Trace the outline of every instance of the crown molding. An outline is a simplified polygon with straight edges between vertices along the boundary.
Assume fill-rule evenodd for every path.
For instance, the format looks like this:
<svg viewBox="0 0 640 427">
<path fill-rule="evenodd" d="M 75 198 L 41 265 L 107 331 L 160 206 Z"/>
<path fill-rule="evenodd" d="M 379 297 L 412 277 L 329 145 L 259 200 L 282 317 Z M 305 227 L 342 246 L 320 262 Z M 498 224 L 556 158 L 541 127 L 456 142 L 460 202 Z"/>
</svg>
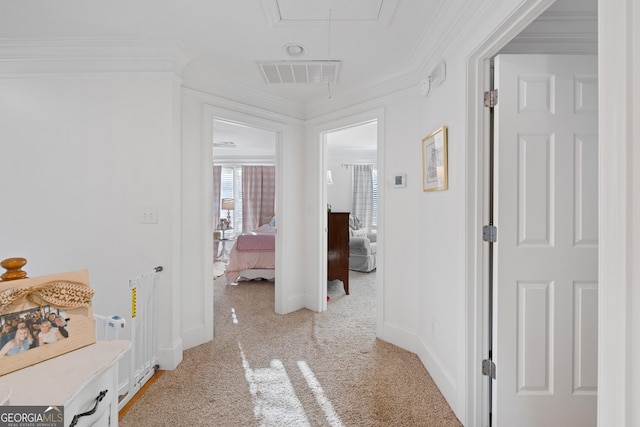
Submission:
<svg viewBox="0 0 640 427">
<path fill-rule="evenodd" d="M 300 120 L 306 120 L 327 114 L 337 110 L 347 109 L 362 103 L 374 101 L 378 99 L 393 96 L 408 89 L 414 90 L 417 94 L 417 74 L 412 72 L 385 78 L 370 86 L 366 86 L 335 92 L 330 100 L 324 96 L 319 96 L 313 100 L 302 103 L 257 90 L 253 88 L 223 79 L 215 75 L 207 65 L 190 64 L 184 71 L 182 85 L 185 89 L 189 89 L 222 99 L 232 100 L 236 103 L 251 106 Z"/>
<path fill-rule="evenodd" d="M 180 75 L 185 66 L 192 60 L 192 56 L 177 39 L 86 39 L 71 38 L 67 39 L 0 39 L 0 73 L 30 73 L 69 72 L 73 73 L 94 72 L 171 72 Z"/>
<path fill-rule="evenodd" d="M 228 99 L 239 103 L 253 106 L 290 117 L 302 120 L 304 120 L 303 107 L 300 103 L 259 91 L 254 88 L 226 80 L 215 75 L 210 68 L 205 66 L 193 63 L 184 70 L 183 77 L 183 87 L 194 90 L 203 92 L 216 97 Z"/>
<path fill-rule="evenodd" d="M 334 93 L 331 99 L 323 98 L 309 102 L 304 107 L 304 115 L 305 119 L 312 119 L 335 111 L 349 108 L 356 105 L 370 102 L 390 96 L 394 96 L 399 93 L 409 88 L 414 89 L 418 94 L 416 75 L 414 72 L 400 76 L 398 75 L 393 78 L 382 80 L 370 86 L 364 86 Z"/>
<path fill-rule="evenodd" d="M 570 12 L 564 11 L 548 11 L 543 13 L 536 19 L 539 21 L 581 21 L 592 22 L 597 24 L 598 18 L 597 12 L 593 11 L 574 11 Z"/>
</svg>

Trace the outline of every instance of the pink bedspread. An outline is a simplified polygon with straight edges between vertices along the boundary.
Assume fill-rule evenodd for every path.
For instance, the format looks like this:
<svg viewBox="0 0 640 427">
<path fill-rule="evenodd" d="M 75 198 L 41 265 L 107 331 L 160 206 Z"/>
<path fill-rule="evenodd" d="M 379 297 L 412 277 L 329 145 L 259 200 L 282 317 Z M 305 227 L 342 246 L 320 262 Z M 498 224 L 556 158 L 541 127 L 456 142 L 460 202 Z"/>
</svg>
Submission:
<svg viewBox="0 0 640 427">
<path fill-rule="evenodd" d="M 229 255 L 229 261 L 225 271 L 225 275 L 230 282 L 235 282 L 237 281 L 241 271 L 252 269 L 275 269 L 275 251 L 238 251 L 235 244 Z"/>
<path fill-rule="evenodd" d="M 229 254 L 229 260 L 225 272 L 227 279 L 231 282 L 236 282 L 239 276 L 241 271 L 253 269 L 275 269 L 275 238 L 276 228 L 266 225 L 264 225 L 255 230 L 243 233 L 238 237 Z"/>
<path fill-rule="evenodd" d="M 275 251 L 275 234 L 271 233 L 267 233 L 245 232 L 238 236 L 237 241 L 235 246 L 238 251 Z"/>
</svg>

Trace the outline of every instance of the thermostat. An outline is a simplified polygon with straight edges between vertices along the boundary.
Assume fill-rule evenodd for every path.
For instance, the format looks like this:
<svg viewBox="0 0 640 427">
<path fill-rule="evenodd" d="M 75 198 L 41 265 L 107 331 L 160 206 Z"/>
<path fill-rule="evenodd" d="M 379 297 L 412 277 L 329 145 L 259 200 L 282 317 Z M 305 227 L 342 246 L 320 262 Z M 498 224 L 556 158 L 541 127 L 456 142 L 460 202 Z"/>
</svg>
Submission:
<svg viewBox="0 0 640 427">
<path fill-rule="evenodd" d="M 406 174 L 396 174 L 398 175 L 394 175 L 394 187 L 406 187 Z"/>
</svg>

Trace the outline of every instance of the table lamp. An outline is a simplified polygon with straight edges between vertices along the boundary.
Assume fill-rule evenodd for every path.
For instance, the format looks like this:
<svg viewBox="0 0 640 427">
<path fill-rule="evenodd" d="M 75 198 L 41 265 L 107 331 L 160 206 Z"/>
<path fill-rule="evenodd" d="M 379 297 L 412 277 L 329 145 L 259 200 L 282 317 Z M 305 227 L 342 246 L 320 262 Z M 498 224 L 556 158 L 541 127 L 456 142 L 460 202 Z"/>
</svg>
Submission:
<svg viewBox="0 0 640 427">
<path fill-rule="evenodd" d="M 227 225 L 228 227 L 231 223 L 231 218 L 230 211 L 235 209 L 235 200 L 231 198 L 223 198 L 221 202 L 221 208 L 227 210 Z"/>
</svg>

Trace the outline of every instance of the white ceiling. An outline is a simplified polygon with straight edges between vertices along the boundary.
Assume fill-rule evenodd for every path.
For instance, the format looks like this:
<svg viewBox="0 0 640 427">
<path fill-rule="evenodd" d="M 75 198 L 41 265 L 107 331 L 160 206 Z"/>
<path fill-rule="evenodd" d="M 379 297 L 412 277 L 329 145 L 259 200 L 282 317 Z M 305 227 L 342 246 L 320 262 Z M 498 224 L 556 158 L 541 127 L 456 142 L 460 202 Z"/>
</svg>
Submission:
<svg viewBox="0 0 640 427">
<path fill-rule="evenodd" d="M 192 59 L 187 68 L 196 68 L 220 81 L 304 105 L 329 97 L 328 89 L 325 84 L 310 83 L 268 84 L 258 68 L 258 61 L 321 60 L 338 60 L 342 62 L 337 83 L 330 89 L 333 97 L 355 93 L 411 77 L 408 81 L 417 87 L 422 67 L 433 67 L 439 59 L 429 58 L 437 37 L 441 43 L 447 32 L 457 30 L 453 25 L 458 15 L 473 13 L 473 8 L 464 1 L 429 0 L 116 0 L 0 0 L 0 43 L 5 40 L 43 40 L 49 43 L 64 42 L 67 47 L 74 41 L 177 40 Z M 595 10 L 598 0 L 559 0 L 553 7 L 565 16 Z M 575 26 L 566 24 L 566 19 L 553 19 L 557 26 L 544 28 L 557 36 L 564 36 Z M 289 43 L 300 44 L 305 48 L 305 54 L 292 58 L 282 49 Z M 583 33 L 589 29 L 577 28 Z"/>
<path fill-rule="evenodd" d="M 30 45 L 39 43 L 46 47 L 65 46 L 64 52 L 73 52 L 74 43 L 94 42 L 106 46 L 111 42 L 128 43 L 170 40 L 178 42 L 190 59 L 185 71 L 196 70 L 229 87 L 303 106 L 328 100 L 330 92 L 333 100 L 389 85 L 417 86 L 423 70 L 442 58 L 432 58 L 433 45 L 454 36 L 459 15 L 474 13 L 474 8 L 464 1 L 438 0 L 119 0 L 0 0 L 0 60 L 11 60 L 16 51 L 9 43 L 28 41 Z M 568 41 L 572 48 L 595 49 L 597 42 L 596 0 L 558 0 L 550 9 L 550 14 L 544 15 L 508 47 L 513 51 L 559 50 L 558 38 Z M 257 61 L 288 61 L 293 60 L 312 61 L 341 60 L 337 83 L 331 85 L 312 83 L 268 84 L 261 72 Z M 305 53 L 294 58 L 283 50 L 288 43 L 304 46 Z M 224 136 L 230 129 L 218 128 L 213 138 L 243 140 L 238 136 Z"/>
<path fill-rule="evenodd" d="M 192 59 L 188 67 L 196 67 L 220 80 L 303 104 L 312 100 L 326 97 L 328 92 L 325 84 L 267 84 L 258 67 L 257 61 L 306 60 L 342 60 L 338 82 L 332 89 L 334 96 L 344 90 L 364 89 L 419 68 L 424 58 L 417 51 L 426 33 L 434 13 L 447 0 L 231 0 L 32 0 L 26 1 L 0 0 L 0 39 L 45 39 L 49 42 L 76 40 L 146 40 L 177 39 Z M 305 54 L 292 58 L 282 48 L 289 43 L 301 44 L 305 49 Z"/>
</svg>

